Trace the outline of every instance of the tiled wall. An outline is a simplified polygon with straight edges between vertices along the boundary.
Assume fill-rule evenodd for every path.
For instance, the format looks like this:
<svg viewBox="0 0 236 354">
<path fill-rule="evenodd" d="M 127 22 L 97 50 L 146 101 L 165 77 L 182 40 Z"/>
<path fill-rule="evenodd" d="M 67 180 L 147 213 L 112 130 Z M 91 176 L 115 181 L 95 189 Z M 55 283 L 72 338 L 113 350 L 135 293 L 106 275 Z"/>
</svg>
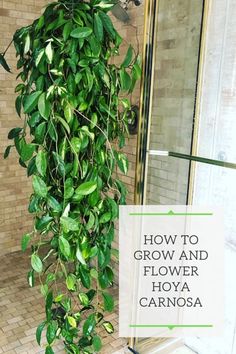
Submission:
<svg viewBox="0 0 236 354">
<path fill-rule="evenodd" d="M 0 67 L 0 254 L 11 252 L 19 249 L 20 240 L 22 234 L 30 229 L 32 223 L 27 211 L 28 201 L 31 191 L 30 181 L 26 176 L 25 170 L 18 165 L 17 157 L 15 153 L 11 154 L 7 160 L 3 159 L 4 150 L 9 143 L 7 136 L 9 130 L 14 127 L 21 126 L 22 122 L 15 112 L 15 96 L 14 92 L 16 72 L 15 62 L 16 64 L 14 47 L 12 45 L 7 53 L 6 58 L 12 70 L 12 74 L 7 73 Z M 11 40 L 16 29 L 30 23 L 39 16 L 42 8 L 47 2 L 46 0 L 10 0 L 4 1 L 0 0 L 0 31 L 1 35 L 0 46 L 0 51 L 3 52 Z"/>
<path fill-rule="evenodd" d="M 144 5 L 137 7 L 131 4 L 130 3 L 128 12 L 130 19 L 128 23 L 126 24 L 118 20 L 113 16 L 112 17 L 115 27 L 122 37 L 123 41 L 120 51 L 120 56 L 116 57 L 116 62 L 120 63 L 123 59 L 130 43 L 142 56 L 143 33 L 144 29 Z M 127 186 L 129 192 L 127 198 L 127 204 L 134 204 L 134 193 L 135 171 L 136 153 L 136 149 L 137 135 L 131 135 L 126 141 L 126 145 L 123 150 L 127 154 L 129 161 L 129 170 L 127 176 L 119 175 L 119 177 Z M 138 82 L 134 91 L 130 98 L 131 100 L 131 104 L 135 105 L 135 104 L 139 105 L 140 91 L 140 82 Z"/>
<path fill-rule="evenodd" d="M 26 171 L 18 165 L 17 155 L 13 152 L 7 160 L 3 159 L 4 150 L 9 143 L 7 136 L 9 130 L 14 127 L 21 126 L 21 121 L 16 115 L 14 106 L 15 96 L 14 92 L 16 72 L 15 63 L 15 52 L 13 46 L 8 51 L 6 58 L 12 69 L 13 74 L 7 73 L 0 67 L 0 171 L 0 254 L 4 254 L 20 249 L 20 240 L 23 233 L 31 229 L 32 222 L 27 210 L 29 197 L 31 192 L 31 181 L 26 176 Z M 3 52 L 10 41 L 15 30 L 20 27 L 28 24 L 38 17 L 44 5 L 50 1 L 43 0 L 14 0 L 4 1 L 0 0 L 0 31 L 1 35 L 0 46 L 0 52 Z M 129 43 L 137 46 L 137 37 L 138 35 L 140 51 L 142 51 L 143 23 L 143 5 L 137 8 L 132 5 L 129 11 L 131 25 L 124 24 L 114 19 L 115 26 L 125 40 L 121 50 L 122 59 L 126 51 Z M 127 203 L 133 203 L 133 199 L 135 168 L 136 137 L 131 137 L 128 141 L 124 151 L 127 152 L 130 163 L 130 168 L 127 176 L 121 176 L 121 179 L 127 184 L 129 192 Z M 139 86 L 132 96 L 132 103 L 138 103 L 139 99 Z"/>
</svg>

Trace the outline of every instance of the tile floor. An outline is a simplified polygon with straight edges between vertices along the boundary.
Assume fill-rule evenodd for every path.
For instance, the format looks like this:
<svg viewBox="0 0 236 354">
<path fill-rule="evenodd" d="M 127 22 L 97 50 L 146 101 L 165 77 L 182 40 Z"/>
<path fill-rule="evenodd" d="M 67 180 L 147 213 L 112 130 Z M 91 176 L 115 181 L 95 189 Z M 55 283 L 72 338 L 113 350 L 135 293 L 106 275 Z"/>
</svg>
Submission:
<svg viewBox="0 0 236 354">
<path fill-rule="evenodd" d="M 44 304 L 38 286 L 34 288 L 30 289 L 27 284 L 26 277 L 29 261 L 20 251 L 1 257 L 0 272 L 0 354 L 27 354 L 44 353 L 44 349 L 37 346 L 35 338 L 35 332 L 38 325 L 44 318 Z M 111 320 L 114 325 L 115 331 L 112 335 L 105 337 L 103 341 L 104 347 L 100 354 L 110 354 L 124 352 L 123 349 L 126 345 L 126 341 L 118 337 L 118 316 L 117 312 L 109 315 L 106 318 Z M 60 343 L 54 348 L 55 354 L 65 354 L 63 346 Z"/>
</svg>

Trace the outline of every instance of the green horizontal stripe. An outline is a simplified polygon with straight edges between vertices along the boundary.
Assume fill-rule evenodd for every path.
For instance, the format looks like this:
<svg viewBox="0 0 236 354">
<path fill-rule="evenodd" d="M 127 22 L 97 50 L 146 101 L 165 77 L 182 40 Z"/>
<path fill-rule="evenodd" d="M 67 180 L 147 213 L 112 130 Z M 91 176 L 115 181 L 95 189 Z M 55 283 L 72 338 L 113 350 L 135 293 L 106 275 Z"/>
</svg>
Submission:
<svg viewBox="0 0 236 354">
<path fill-rule="evenodd" d="M 138 325 L 132 324 L 128 326 L 131 328 L 169 328 L 170 330 L 176 328 L 211 328 L 214 326 L 209 324 L 205 325 L 176 325 L 172 324 L 168 325 L 150 325 L 146 324 Z"/>
</svg>

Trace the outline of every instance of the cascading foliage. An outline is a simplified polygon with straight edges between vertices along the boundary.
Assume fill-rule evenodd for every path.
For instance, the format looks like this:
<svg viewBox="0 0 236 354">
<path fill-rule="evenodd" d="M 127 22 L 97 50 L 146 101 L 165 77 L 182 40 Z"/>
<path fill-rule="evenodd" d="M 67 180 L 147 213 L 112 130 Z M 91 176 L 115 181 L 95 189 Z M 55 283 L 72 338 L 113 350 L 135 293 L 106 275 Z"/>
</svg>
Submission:
<svg viewBox="0 0 236 354">
<path fill-rule="evenodd" d="M 6 148 L 5 158 L 14 146 L 20 155 L 19 163 L 27 169 L 28 176 L 32 176 L 33 192 L 30 199 L 29 210 L 34 216 L 34 230 L 22 237 L 22 251 L 31 245 L 31 268 L 28 274 L 29 286 L 34 286 L 36 272 L 39 276 L 42 294 L 45 298 L 46 318 L 37 328 L 36 337 L 40 345 L 43 330 L 45 330 L 47 342 L 45 354 L 54 353 L 53 346 L 56 340 L 63 338 L 67 353 L 96 353 L 102 348 L 101 338 L 97 333 L 101 326 L 108 334 L 113 332 L 113 325 L 104 319 L 104 311 L 113 311 L 114 300 L 108 289 L 112 286 L 114 277 L 111 265 L 111 256 L 117 256 L 117 251 L 111 247 L 114 236 L 114 223 L 118 216 L 118 204 L 125 204 L 126 188 L 114 173 L 117 166 L 123 173 L 127 173 L 128 165 L 127 157 L 119 150 L 124 146 L 130 102 L 127 98 L 120 98 L 120 92 L 132 93 L 136 80 L 140 77 L 139 58 L 130 46 L 121 66 L 112 64 L 111 58 L 119 53 L 119 49 L 122 39 L 115 29 L 107 13 L 113 5 L 105 1 L 93 0 L 89 2 L 60 0 L 47 6 L 43 15 L 31 25 L 17 30 L 13 38 L 18 60 L 17 65 L 21 82 L 16 87 L 16 109 L 23 122 L 22 127 L 12 129 L 9 133 L 9 137 L 14 143 Z M 4 54 L 0 58 L 6 69 L 10 70 L 5 61 Z"/>
</svg>

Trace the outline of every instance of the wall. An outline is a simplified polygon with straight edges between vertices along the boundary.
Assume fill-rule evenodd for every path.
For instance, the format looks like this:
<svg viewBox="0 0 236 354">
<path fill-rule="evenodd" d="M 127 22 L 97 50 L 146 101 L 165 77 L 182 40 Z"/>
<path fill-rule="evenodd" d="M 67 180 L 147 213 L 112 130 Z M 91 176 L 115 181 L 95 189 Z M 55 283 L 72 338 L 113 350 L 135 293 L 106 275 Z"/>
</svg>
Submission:
<svg viewBox="0 0 236 354">
<path fill-rule="evenodd" d="M 0 157 L 1 161 L 0 166 L 0 254 L 5 254 L 20 249 L 20 241 L 22 234 L 30 230 L 32 224 L 31 217 L 27 210 L 29 197 L 31 193 L 31 181 L 27 178 L 25 169 L 19 167 L 16 153 L 12 153 L 8 159 L 4 161 L 3 156 L 5 148 L 9 143 L 7 136 L 9 130 L 22 124 L 15 112 L 14 102 L 16 96 L 14 92 L 16 72 L 15 63 L 15 52 L 12 45 L 6 56 L 8 62 L 12 69 L 13 74 L 7 73 L 0 67 Z M 50 1 L 43 0 L 14 0 L 4 1 L 0 0 L 0 31 L 1 35 L 0 50 L 2 53 L 10 41 L 15 30 L 20 27 L 30 24 L 34 19 L 38 17 L 44 5 Z M 129 12 L 131 19 L 132 26 L 128 24 L 124 24 L 113 18 L 115 26 L 125 40 L 122 46 L 120 54 L 117 60 L 122 60 L 130 43 L 137 47 L 136 28 L 139 41 L 140 52 L 142 50 L 143 24 L 143 6 L 137 7 L 131 5 Z M 129 191 L 127 202 L 132 204 L 133 200 L 135 169 L 136 135 L 127 141 L 127 146 L 123 149 L 128 155 L 130 166 L 128 176 L 119 176 L 127 185 Z M 136 92 L 132 95 L 132 104 L 138 103 L 139 99 L 139 88 L 137 84 Z"/>
<path fill-rule="evenodd" d="M 30 181 L 27 177 L 24 169 L 18 166 L 17 155 L 13 152 L 8 159 L 4 161 L 3 156 L 5 148 L 10 142 L 7 138 L 8 131 L 12 128 L 21 125 L 20 118 L 16 115 L 14 104 L 16 95 L 14 93 L 16 72 L 14 47 L 12 45 L 6 55 L 7 61 L 12 69 L 12 74 L 7 73 L 0 67 L 0 255 L 20 249 L 19 248 L 20 240 L 23 233 L 30 230 L 32 222 L 27 210 L 28 202 L 31 191 Z M 4 1 L 0 0 L 0 30 L 1 36 L 0 47 L 0 51 L 3 52 L 11 40 L 12 36 L 18 27 L 29 25 L 33 20 L 39 16 L 42 8 L 48 2 L 45 0 L 12 0 Z"/>
<path fill-rule="evenodd" d="M 123 42 L 120 49 L 120 55 L 115 58 L 115 63 L 121 63 L 127 51 L 129 44 L 131 44 L 140 54 L 142 57 L 142 51 L 144 27 L 144 5 L 137 7 L 131 4 L 130 3 L 128 12 L 130 19 L 127 24 L 123 23 L 115 18 L 113 15 L 111 16 L 115 27 L 122 37 L 123 38 Z M 120 174 L 117 169 L 118 178 L 125 183 L 128 191 L 127 198 L 127 204 L 134 204 L 134 192 L 135 180 L 136 158 L 136 153 L 137 135 L 130 135 L 126 140 L 126 146 L 122 149 L 127 155 L 129 162 L 129 169 L 127 175 Z M 139 105 L 140 93 L 140 82 L 138 82 L 135 89 L 130 98 L 132 105 Z M 118 226 L 116 236 L 113 247 L 118 249 L 119 238 L 118 237 Z M 114 264 L 115 275 L 116 283 L 118 280 L 118 263 Z"/>
<path fill-rule="evenodd" d="M 127 51 L 129 44 L 133 46 L 136 52 L 138 51 L 142 56 L 142 52 L 144 25 L 144 5 L 137 7 L 130 3 L 128 12 L 130 19 L 127 24 L 122 22 L 118 20 L 112 15 L 113 22 L 115 27 L 122 37 L 123 38 L 123 42 L 120 49 L 120 55 L 115 58 L 115 63 L 121 63 Z M 127 176 L 118 173 L 120 178 L 126 185 L 128 189 L 127 204 L 134 204 L 134 187 L 135 179 L 136 157 L 136 151 L 137 135 L 130 135 L 126 140 L 126 145 L 122 150 L 127 154 L 129 162 L 129 170 Z M 138 82 L 135 89 L 130 98 L 132 105 L 139 105 L 140 91 L 140 82 Z"/>
</svg>

